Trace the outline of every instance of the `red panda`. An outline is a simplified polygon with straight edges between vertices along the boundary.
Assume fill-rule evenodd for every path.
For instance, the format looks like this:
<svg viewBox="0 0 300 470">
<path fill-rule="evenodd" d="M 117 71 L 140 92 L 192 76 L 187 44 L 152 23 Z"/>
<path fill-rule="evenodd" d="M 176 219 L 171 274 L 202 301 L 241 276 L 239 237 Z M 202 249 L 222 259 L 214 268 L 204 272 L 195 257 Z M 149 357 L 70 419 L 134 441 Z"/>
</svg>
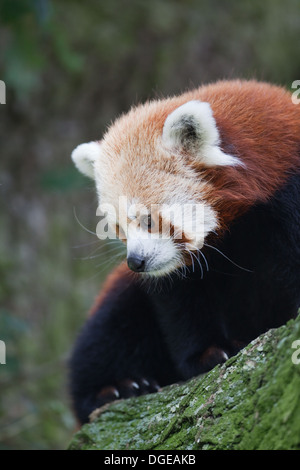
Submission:
<svg viewBox="0 0 300 470">
<path fill-rule="evenodd" d="M 156 391 L 159 387 L 203 373 L 237 353 L 244 345 L 269 328 L 277 327 L 296 315 L 300 302 L 300 109 L 292 103 L 291 95 L 281 87 L 253 81 L 219 81 L 171 98 L 147 102 L 132 109 L 113 123 L 101 140 L 78 146 L 72 153 L 73 162 L 81 172 L 95 180 L 99 201 L 106 209 L 106 222 L 127 245 L 127 265 L 123 263 L 108 278 L 75 344 L 70 362 L 70 385 L 75 411 L 80 422 L 85 423 L 94 409 L 112 400 Z"/>
</svg>

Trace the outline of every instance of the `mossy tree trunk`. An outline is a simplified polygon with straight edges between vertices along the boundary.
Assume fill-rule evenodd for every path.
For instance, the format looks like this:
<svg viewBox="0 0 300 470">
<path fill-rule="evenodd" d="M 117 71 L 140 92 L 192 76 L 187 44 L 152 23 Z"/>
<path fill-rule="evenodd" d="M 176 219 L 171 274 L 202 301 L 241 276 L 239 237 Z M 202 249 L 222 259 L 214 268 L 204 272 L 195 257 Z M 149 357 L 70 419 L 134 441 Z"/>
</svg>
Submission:
<svg viewBox="0 0 300 470">
<path fill-rule="evenodd" d="M 140 449 L 162 450 L 175 449 L 193 450 L 210 449 L 300 449 L 300 364 L 298 364 L 300 356 L 300 345 L 298 355 L 295 341 L 300 339 L 300 317 L 278 329 L 269 331 L 252 342 L 236 356 L 204 375 L 193 379 L 186 383 L 167 387 L 157 394 L 143 396 L 138 398 L 118 401 L 99 409 L 93 422 L 84 426 L 74 437 L 70 445 L 70 449 L 135 450 Z"/>
</svg>

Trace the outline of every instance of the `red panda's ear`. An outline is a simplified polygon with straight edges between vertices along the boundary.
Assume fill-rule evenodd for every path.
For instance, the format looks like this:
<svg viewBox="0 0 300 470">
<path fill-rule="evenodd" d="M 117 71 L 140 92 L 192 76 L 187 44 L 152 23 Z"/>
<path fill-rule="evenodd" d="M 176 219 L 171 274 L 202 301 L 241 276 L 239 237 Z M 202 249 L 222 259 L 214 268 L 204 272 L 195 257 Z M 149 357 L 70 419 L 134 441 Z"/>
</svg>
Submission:
<svg viewBox="0 0 300 470">
<path fill-rule="evenodd" d="M 203 163 L 208 167 L 222 165 L 237 165 L 243 163 L 237 158 L 227 154 L 222 151 L 219 146 L 220 143 L 219 132 L 209 103 L 193 100 L 182 105 L 173 111 L 167 118 L 164 125 L 162 137 L 163 143 L 165 147 L 171 150 L 184 151 Z"/>
<path fill-rule="evenodd" d="M 90 178 L 94 179 L 94 162 L 98 159 L 101 154 L 101 147 L 99 142 L 93 142 L 81 144 L 74 149 L 71 155 L 72 159 L 79 171 Z"/>
</svg>

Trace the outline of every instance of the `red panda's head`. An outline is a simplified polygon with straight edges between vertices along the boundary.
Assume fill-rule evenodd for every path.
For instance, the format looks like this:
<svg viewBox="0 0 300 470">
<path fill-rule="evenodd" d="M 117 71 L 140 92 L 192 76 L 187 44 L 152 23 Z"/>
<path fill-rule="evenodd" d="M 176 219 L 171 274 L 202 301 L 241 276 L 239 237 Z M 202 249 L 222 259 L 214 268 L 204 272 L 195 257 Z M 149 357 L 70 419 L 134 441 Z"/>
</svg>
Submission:
<svg viewBox="0 0 300 470">
<path fill-rule="evenodd" d="M 191 253 L 200 251 L 206 239 L 211 233 L 224 230 L 232 220 L 257 201 L 266 199 L 276 188 L 282 175 L 291 165 L 291 157 L 283 163 L 277 163 L 275 149 L 283 136 L 278 122 L 273 134 L 269 129 L 276 121 L 272 112 L 267 111 L 272 104 L 266 101 L 266 91 L 287 102 L 286 92 L 278 88 L 250 82 L 242 86 L 240 82 L 218 84 L 213 91 L 210 86 L 174 98 L 150 102 L 132 109 L 129 113 L 118 119 L 109 129 L 101 141 L 79 145 L 72 153 L 72 158 L 80 171 L 95 180 L 101 212 L 105 214 L 105 224 L 127 244 L 127 255 L 128 265 L 132 270 L 158 276 L 170 273 L 188 262 Z M 290 154 L 290 147 L 295 144 L 295 138 L 279 154 Z M 266 102 L 264 107 L 261 103 L 263 96 Z M 253 90 L 253 97 L 250 96 L 249 88 Z M 265 125 L 265 129 L 258 128 Z M 274 142 L 275 130 L 277 134 Z"/>
</svg>

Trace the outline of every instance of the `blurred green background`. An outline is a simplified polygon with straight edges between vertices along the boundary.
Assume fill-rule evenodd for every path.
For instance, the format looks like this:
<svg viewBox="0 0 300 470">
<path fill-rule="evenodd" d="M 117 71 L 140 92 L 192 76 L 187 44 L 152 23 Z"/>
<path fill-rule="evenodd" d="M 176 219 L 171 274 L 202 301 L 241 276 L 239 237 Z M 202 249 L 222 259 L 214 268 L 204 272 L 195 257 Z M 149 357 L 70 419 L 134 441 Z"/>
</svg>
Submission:
<svg viewBox="0 0 300 470">
<path fill-rule="evenodd" d="M 300 78 L 300 0 L 208 0 L 129 0 L 92 0 L 84 2 L 77 0 L 0 0 L 0 79 L 5 81 L 7 89 L 6 104 L 0 106 L 0 338 L 7 343 L 7 365 L 0 365 L 0 449 L 62 449 L 66 447 L 75 428 L 67 387 L 68 380 L 67 361 L 75 337 L 108 271 L 117 260 L 118 249 L 101 242 L 84 228 L 94 232 L 96 225 L 96 199 L 92 182 L 77 173 L 70 159 L 71 150 L 80 143 L 100 138 L 109 122 L 132 105 L 147 99 L 181 92 L 206 82 L 222 78 L 257 78 L 290 87 L 293 81 Z"/>
</svg>

